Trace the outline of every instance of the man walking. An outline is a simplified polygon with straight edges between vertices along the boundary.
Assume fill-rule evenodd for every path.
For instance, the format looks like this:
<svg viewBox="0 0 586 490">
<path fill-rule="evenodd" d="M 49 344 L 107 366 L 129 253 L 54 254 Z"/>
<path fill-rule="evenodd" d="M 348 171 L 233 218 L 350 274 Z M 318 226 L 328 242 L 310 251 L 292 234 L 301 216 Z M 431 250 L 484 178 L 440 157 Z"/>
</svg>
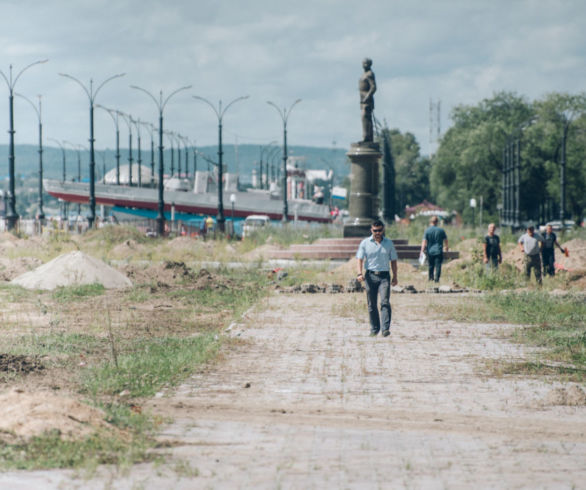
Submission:
<svg viewBox="0 0 586 490">
<path fill-rule="evenodd" d="M 485 236 L 483 246 L 483 261 L 486 266 L 486 271 L 488 272 L 497 270 L 500 263 L 502 263 L 502 255 L 500 245 L 500 240 L 499 236 L 495 234 L 495 230 L 496 226 L 493 222 L 488 225 L 488 234 Z"/>
<path fill-rule="evenodd" d="M 563 254 L 565 251 L 561 246 L 557 240 L 557 236 L 553 231 L 552 225 L 547 225 L 545 234 L 543 237 L 543 243 L 541 251 L 543 268 L 543 274 L 553 276 L 555 275 L 555 246 L 557 246 Z"/>
<path fill-rule="evenodd" d="M 529 225 L 527 229 L 526 233 L 521 236 L 518 241 L 521 250 L 524 254 L 525 274 L 527 279 L 529 280 L 531 275 L 531 269 L 534 269 L 534 273 L 538 284 L 541 285 L 542 281 L 541 270 L 540 249 L 543 243 L 543 239 L 539 234 L 535 234 L 533 225 Z"/>
<path fill-rule="evenodd" d="M 428 272 L 428 280 L 431 281 L 439 282 L 441 274 L 441 267 L 443 259 L 444 240 L 445 242 L 445 251 L 447 252 L 449 247 L 447 235 L 444 230 L 437 225 L 439 220 L 437 216 L 433 216 L 430 220 L 430 226 L 425 230 L 421 247 L 421 253 L 426 253 L 427 255 L 429 267 Z"/>
<path fill-rule="evenodd" d="M 391 311 L 390 300 L 390 285 L 397 285 L 397 253 L 392 241 L 384 236 L 384 225 L 382 221 L 376 219 L 371 226 L 372 235 L 364 239 L 360 244 L 356 256 L 358 260 L 358 280 L 364 282 L 366 291 L 371 333 L 370 336 L 376 336 L 382 328 L 382 335 L 386 337 L 390 334 Z M 377 301 L 380 295 L 380 317 Z M 392 280 L 389 271 L 389 262 L 392 273 Z M 365 270 L 363 274 L 363 265 Z"/>
</svg>

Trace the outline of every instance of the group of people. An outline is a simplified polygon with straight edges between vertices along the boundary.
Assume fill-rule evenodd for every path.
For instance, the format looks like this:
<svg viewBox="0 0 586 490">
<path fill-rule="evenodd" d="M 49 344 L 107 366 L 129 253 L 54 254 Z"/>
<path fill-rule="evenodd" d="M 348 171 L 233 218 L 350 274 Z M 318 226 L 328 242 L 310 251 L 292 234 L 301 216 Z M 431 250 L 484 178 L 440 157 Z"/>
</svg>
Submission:
<svg viewBox="0 0 586 490">
<path fill-rule="evenodd" d="M 371 226 L 371 235 L 361 241 L 356 255 L 357 261 L 357 280 L 364 283 L 366 292 L 371 336 L 376 336 L 381 330 L 384 337 L 389 336 L 391 319 L 390 288 L 398 283 L 397 264 L 397 253 L 392 240 L 384 236 L 384 223 L 376 219 Z M 535 232 L 534 226 L 530 225 L 518 241 L 519 247 L 524 254 L 525 274 L 529 280 L 532 268 L 539 285 L 542 280 L 542 265 L 545 274 L 555 275 L 555 247 L 566 253 L 559 243 L 551 225 L 547 226 L 544 235 Z M 425 256 L 428 263 L 428 281 L 439 282 L 444 253 L 449 249 L 447 234 L 444 229 L 438 226 L 439 220 L 437 216 L 433 216 L 430 221 L 430 226 L 425 230 L 421 246 L 421 254 Z M 495 272 L 502 262 L 502 255 L 499 236 L 495 233 L 496 227 L 492 222 L 488 227 L 488 231 L 483 241 L 483 261 L 488 272 Z M 380 313 L 377 303 L 380 296 Z"/>
</svg>

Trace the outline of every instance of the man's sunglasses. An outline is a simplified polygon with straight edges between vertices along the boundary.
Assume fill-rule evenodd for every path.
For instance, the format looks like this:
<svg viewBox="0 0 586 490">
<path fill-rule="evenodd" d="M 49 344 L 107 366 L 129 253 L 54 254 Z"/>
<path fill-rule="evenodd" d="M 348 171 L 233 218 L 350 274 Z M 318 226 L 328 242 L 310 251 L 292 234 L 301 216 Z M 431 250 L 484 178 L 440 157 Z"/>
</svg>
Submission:
<svg viewBox="0 0 586 490">
<path fill-rule="evenodd" d="M 384 228 L 376 228 L 378 229 L 372 228 L 372 232 L 375 233 L 382 233 L 384 230 Z"/>
</svg>

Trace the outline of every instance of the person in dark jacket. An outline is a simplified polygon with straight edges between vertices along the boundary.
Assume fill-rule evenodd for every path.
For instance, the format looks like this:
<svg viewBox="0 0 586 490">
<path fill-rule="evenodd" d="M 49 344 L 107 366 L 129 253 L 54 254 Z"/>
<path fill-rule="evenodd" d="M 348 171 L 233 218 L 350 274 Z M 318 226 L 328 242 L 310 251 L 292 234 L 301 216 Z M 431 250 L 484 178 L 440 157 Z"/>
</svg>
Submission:
<svg viewBox="0 0 586 490">
<path fill-rule="evenodd" d="M 555 269 L 554 265 L 555 261 L 555 245 L 564 253 L 566 253 L 557 240 L 557 236 L 553 231 L 552 225 L 547 225 L 546 230 L 543 236 L 543 243 L 541 251 L 543 270 L 543 274 L 553 276 L 555 275 Z"/>
<path fill-rule="evenodd" d="M 448 240 L 445 231 L 440 227 L 438 225 L 439 220 L 437 216 L 433 216 L 430 220 L 430 225 L 425 231 L 421 247 L 421 253 L 426 253 L 429 265 L 428 274 L 428 280 L 431 281 L 439 282 L 441 274 L 441 267 L 443 259 L 444 243 L 445 240 L 445 251 L 448 252 Z"/>
<path fill-rule="evenodd" d="M 502 256 L 499 236 L 495 234 L 496 225 L 492 223 L 488 225 L 488 234 L 484 237 L 483 250 L 483 261 L 486 266 L 487 272 L 496 271 L 500 263 L 502 263 Z"/>
</svg>

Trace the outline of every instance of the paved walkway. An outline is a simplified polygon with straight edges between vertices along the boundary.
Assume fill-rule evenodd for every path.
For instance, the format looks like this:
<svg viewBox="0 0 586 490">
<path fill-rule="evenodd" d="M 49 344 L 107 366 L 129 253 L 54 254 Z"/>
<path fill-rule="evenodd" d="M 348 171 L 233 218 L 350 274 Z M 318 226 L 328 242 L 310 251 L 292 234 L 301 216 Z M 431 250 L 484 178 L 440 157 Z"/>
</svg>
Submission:
<svg viewBox="0 0 586 490">
<path fill-rule="evenodd" d="M 496 359 L 521 359 L 527 355 L 523 347 L 504 340 L 502 326 L 438 321 L 428 317 L 436 302 L 467 301 L 465 295 L 393 295 L 393 330 L 390 338 L 369 338 L 367 325 L 350 317 L 367 316 L 363 295 L 318 295 L 276 295 L 257 312 L 252 312 L 229 332 L 237 342 L 224 358 L 171 393 L 152 401 L 152 410 L 175 419 L 159 436 L 173 462 L 161 467 L 138 465 L 125 477 L 100 471 L 101 477 L 88 482 L 63 480 L 60 472 L 40 472 L 28 476 L 48 485 L 38 488 L 143 488 L 147 489 L 238 488 L 361 488 L 586 488 L 586 407 L 550 406 L 544 403 L 551 389 L 561 385 L 517 377 L 498 378 L 486 376 L 486 363 Z M 4 485 L 14 473 L 0 477 L 0 486 Z"/>
</svg>

